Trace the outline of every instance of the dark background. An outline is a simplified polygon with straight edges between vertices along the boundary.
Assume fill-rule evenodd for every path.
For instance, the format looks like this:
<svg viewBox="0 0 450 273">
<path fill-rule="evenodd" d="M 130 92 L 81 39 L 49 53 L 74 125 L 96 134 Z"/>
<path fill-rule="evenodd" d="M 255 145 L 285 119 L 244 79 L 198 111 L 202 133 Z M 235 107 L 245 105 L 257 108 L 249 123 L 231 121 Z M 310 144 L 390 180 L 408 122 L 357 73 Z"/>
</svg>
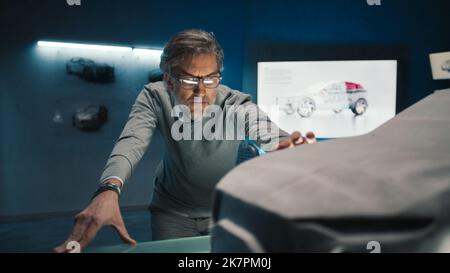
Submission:
<svg viewBox="0 0 450 273">
<path fill-rule="evenodd" d="M 433 81 L 428 53 L 450 51 L 450 0 L 419 1 L 403 0 L 383 0 L 381 6 L 368 6 L 365 0 L 303 0 L 183 1 L 167 0 L 163 1 L 81 0 L 81 6 L 68 6 L 64 0 L 24 1 L 0 0 L 0 123 L 0 220 L 81 210 L 88 202 L 111 150 L 126 121 L 132 103 L 146 81 L 142 71 L 147 69 L 129 64 L 121 84 L 108 86 L 83 82 L 74 78 L 69 81 L 59 79 L 61 64 L 58 60 L 45 61 L 36 56 L 36 41 L 41 40 L 70 41 L 143 47 L 162 48 L 167 40 L 178 31 L 190 28 L 201 28 L 215 33 L 225 52 L 224 84 L 251 94 L 255 97 L 252 74 L 256 64 L 251 62 L 251 45 L 258 42 L 327 47 L 332 50 L 333 46 L 395 48 L 400 48 L 404 70 L 404 94 L 400 105 L 409 106 L 438 89 L 449 88 L 449 80 Z M 122 206 L 145 206 L 151 198 L 153 173 L 163 150 L 161 140 L 157 137 L 125 190 L 122 199 Z M 72 103 L 79 103 L 89 100 L 105 103 L 109 108 L 110 118 L 99 132 L 88 134 L 77 131 L 66 118 L 60 128 L 51 121 L 57 109 L 67 116 Z"/>
</svg>

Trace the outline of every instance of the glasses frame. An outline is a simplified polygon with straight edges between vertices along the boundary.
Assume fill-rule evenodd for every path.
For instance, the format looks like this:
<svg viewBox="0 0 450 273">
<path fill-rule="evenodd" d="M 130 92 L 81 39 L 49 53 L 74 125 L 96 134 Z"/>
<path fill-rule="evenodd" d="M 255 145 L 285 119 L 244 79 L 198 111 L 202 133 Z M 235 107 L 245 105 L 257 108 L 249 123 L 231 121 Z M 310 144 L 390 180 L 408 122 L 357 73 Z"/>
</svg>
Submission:
<svg viewBox="0 0 450 273">
<path fill-rule="evenodd" d="M 216 88 L 219 86 L 222 79 L 223 78 L 220 72 L 216 72 L 220 75 L 218 76 L 212 76 L 196 77 L 188 75 L 186 76 L 177 76 L 171 75 L 171 77 L 180 83 L 180 87 L 187 90 L 192 90 L 198 88 L 198 87 L 200 83 L 201 82 L 205 88 Z M 216 86 L 212 87 L 207 87 L 204 82 L 205 79 L 209 79 L 210 78 L 218 78 L 218 81 Z M 186 84 L 189 84 L 193 86 L 191 87 L 187 87 Z M 190 81 L 193 83 L 186 83 L 186 81 Z M 181 78 L 184 77 L 186 78 Z M 182 85 L 185 84 L 184 86 Z"/>
</svg>

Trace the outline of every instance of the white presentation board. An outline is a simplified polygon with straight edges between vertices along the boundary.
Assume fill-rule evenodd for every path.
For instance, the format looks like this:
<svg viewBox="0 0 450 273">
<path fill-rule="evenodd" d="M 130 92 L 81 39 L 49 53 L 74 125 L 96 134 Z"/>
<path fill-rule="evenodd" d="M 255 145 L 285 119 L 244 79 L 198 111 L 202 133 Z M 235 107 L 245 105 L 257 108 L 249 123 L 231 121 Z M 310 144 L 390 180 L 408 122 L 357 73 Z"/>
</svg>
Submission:
<svg viewBox="0 0 450 273">
<path fill-rule="evenodd" d="M 263 110 L 275 105 L 280 108 L 277 114 L 267 110 L 269 117 L 283 129 L 290 133 L 297 130 L 303 133 L 313 131 L 319 138 L 334 138 L 355 136 L 365 134 L 371 131 L 395 116 L 396 110 L 397 60 L 365 60 L 363 61 L 306 61 L 274 62 L 259 62 L 257 74 L 257 103 Z"/>
</svg>

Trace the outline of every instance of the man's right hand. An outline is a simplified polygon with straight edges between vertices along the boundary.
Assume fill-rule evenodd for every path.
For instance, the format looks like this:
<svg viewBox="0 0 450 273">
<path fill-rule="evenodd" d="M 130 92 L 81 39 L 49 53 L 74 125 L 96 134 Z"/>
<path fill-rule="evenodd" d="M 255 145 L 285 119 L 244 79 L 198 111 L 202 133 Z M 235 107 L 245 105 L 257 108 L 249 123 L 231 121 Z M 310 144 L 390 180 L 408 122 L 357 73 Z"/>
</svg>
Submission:
<svg viewBox="0 0 450 273">
<path fill-rule="evenodd" d="M 125 226 L 119 207 L 118 194 L 113 191 L 104 191 L 95 197 L 91 202 L 88 207 L 76 216 L 73 230 L 67 240 L 61 245 L 54 249 L 55 252 L 60 253 L 70 252 L 72 250 L 67 248 L 67 244 L 71 241 L 75 241 L 79 243 L 82 249 L 86 247 L 93 239 L 101 228 L 105 225 L 111 225 L 117 232 L 120 237 L 125 243 L 136 244 L 135 240 L 131 238 Z"/>
</svg>

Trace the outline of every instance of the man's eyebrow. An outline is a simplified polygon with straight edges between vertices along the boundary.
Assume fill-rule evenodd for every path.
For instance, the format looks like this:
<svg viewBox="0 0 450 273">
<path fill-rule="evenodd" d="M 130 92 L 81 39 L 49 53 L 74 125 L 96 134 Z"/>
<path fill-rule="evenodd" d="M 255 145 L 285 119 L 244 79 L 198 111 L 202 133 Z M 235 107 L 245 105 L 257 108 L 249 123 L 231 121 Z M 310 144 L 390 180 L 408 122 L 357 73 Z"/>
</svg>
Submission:
<svg viewBox="0 0 450 273">
<path fill-rule="evenodd" d="M 182 74 L 186 74 L 184 75 L 190 76 L 196 78 L 199 76 L 196 76 L 186 72 L 187 71 L 181 70 Z M 206 77 L 216 74 L 220 74 L 220 72 L 218 71 L 214 71 L 216 72 L 213 72 L 204 76 L 201 77 Z"/>
</svg>

